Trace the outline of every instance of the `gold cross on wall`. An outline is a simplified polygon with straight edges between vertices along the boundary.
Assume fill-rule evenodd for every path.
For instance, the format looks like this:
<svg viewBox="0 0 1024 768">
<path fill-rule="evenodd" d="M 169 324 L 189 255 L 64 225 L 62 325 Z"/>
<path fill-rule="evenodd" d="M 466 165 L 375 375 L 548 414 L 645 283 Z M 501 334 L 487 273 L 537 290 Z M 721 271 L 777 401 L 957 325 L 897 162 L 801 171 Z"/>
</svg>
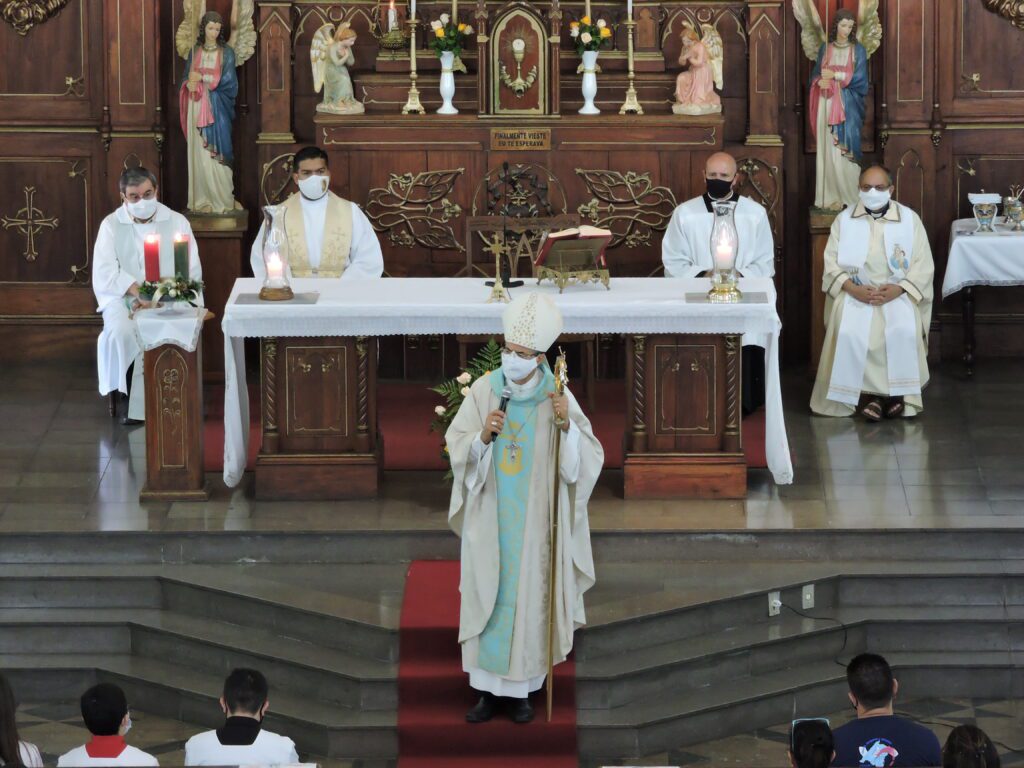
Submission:
<svg viewBox="0 0 1024 768">
<path fill-rule="evenodd" d="M 2 223 L 4 230 L 14 228 L 21 234 L 26 237 L 26 247 L 23 255 L 27 261 L 35 261 L 38 255 L 35 246 L 35 236 L 47 228 L 54 230 L 59 226 L 59 219 L 55 217 L 44 217 L 42 211 L 34 206 L 35 186 L 24 187 L 26 206 L 16 212 L 15 217 L 3 216 Z"/>
</svg>

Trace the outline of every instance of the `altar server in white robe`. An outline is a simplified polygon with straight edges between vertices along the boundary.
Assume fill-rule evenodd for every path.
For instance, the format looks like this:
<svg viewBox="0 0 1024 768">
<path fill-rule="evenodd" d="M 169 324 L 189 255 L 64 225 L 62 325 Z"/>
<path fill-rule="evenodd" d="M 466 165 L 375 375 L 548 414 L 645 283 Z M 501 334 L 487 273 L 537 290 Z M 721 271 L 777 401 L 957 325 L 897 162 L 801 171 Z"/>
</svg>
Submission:
<svg viewBox="0 0 1024 768">
<path fill-rule="evenodd" d="M 922 387 L 928 382 L 927 339 L 932 309 L 934 265 L 927 236 L 919 216 L 908 207 L 892 200 L 892 176 L 886 168 L 874 165 L 861 173 L 859 187 L 860 202 L 844 210 L 834 221 L 824 255 L 823 291 L 827 294 L 825 312 L 827 329 L 810 406 L 815 413 L 830 416 L 849 416 L 859 409 L 862 415 L 873 422 L 885 417 L 914 416 L 922 410 Z"/>
<path fill-rule="evenodd" d="M 329 188 L 330 176 L 327 153 L 315 146 L 307 146 L 295 154 L 293 179 L 299 190 L 284 200 L 285 224 L 288 246 L 288 276 L 352 279 L 379 279 L 383 272 L 383 257 L 379 241 L 370 221 L 357 205 L 331 192 Z M 254 276 L 263 281 L 266 274 L 262 248 L 266 224 L 264 222 L 251 248 L 251 264 Z"/>
<path fill-rule="evenodd" d="M 118 184 L 123 204 L 101 222 L 93 253 L 92 285 L 104 326 L 97 343 L 99 391 L 102 396 L 116 390 L 128 394 L 127 371 L 134 362 L 131 390 L 125 424 L 140 424 L 145 418 L 143 375 L 143 351 L 134 320 L 134 313 L 148 306 L 140 296 L 139 289 L 145 278 L 144 243 L 147 234 L 160 235 L 160 276 L 174 275 L 173 243 L 176 235 L 187 235 L 190 244 L 189 277 L 196 280 L 203 279 L 197 245 L 188 219 L 158 201 L 157 177 L 144 167 L 132 167 L 122 173 Z"/>
<path fill-rule="evenodd" d="M 586 506 L 603 464 L 603 450 L 571 391 L 557 396 L 553 375 L 543 353 L 555 342 L 562 330 L 562 317 L 553 300 L 536 292 L 519 296 L 503 313 L 504 343 L 501 368 L 475 381 L 447 431 L 446 440 L 454 476 L 449 515 L 450 526 L 461 538 L 461 604 L 459 640 L 470 686 L 482 695 L 465 719 L 473 724 L 491 719 L 503 697 L 515 722 L 526 723 L 534 717 L 529 695 L 543 686 L 548 666 L 548 616 L 550 529 L 556 469 L 560 473 L 555 591 L 555 663 L 563 662 L 572 647 L 574 630 L 585 623 L 584 594 L 595 582 Z M 559 468 L 554 466 L 555 439 L 561 441 Z M 498 409 L 506 387 L 511 395 L 505 411 Z"/>
<path fill-rule="evenodd" d="M 774 273 L 774 248 L 772 232 L 765 208 L 752 199 L 738 194 L 735 188 L 737 181 L 737 163 L 733 156 L 725 152 L 716 152 L 706 160 L 705 173 L 706 189 L 703 195 L 688 200 L 675 209 L 662 242 L 662 256 L 666 277 L 689 278 L 712 274 L 713 262 L 710 246 L 714 202 L 733 202 L 736 206 L 734 216 L 739 241 L 735 267 L 742 277 L 772 277 Z"/>
</svg>

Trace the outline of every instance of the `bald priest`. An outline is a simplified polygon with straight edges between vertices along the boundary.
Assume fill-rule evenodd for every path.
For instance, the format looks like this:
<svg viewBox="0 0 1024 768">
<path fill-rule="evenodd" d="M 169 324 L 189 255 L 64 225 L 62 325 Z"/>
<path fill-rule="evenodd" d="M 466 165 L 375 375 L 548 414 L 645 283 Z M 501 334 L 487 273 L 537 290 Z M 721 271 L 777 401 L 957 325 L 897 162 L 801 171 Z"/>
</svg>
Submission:
<svg viewBox="0 0 1024 768">
<path fill-rule="evenodd" d="M 556 553 L 554 663 L 562 663 L 572 648 L 574 630 L 585 623 L 583 595 L 595 582 L 586 506 L 603 464 L 603 450 L 572 393 L 556 394 L 554 377 L 543 354 L 562 333 L 562 317 L 553 300 L 536 292 L 518 297 L 503 313 L 504 339 L 501 368 L 475 381 L 447 431 L 446 440 L 454 476 L 449 515 L 450 526 L 461 538 L 461 607 L 459 637 L 464 670 L 481 699 L 465 718 L 473 724 L 490 720 L 503 698 L 512 721 L 526 723 L 534 717 L 529 695 L 543 686 L 548 667 L 549 590 L 552 505 L 556 481 L 559 485 L 557 549 Z M 559 464 L 554 462 L 556 440 L 560 442 Z M 500 408 L 507 389 L 507 406 Z"/>
</svg>

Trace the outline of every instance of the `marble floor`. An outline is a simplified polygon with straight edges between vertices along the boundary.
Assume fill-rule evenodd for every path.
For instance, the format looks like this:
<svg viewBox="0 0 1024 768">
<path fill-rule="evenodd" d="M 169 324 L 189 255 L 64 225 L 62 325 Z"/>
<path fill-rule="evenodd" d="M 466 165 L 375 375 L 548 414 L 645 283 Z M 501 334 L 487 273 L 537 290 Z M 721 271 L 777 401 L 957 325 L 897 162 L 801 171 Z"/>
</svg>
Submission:
<svg viewBox="0 0 1024 768">
<path fill-rule="evenodd" d="M 1024 702 L 1013 700 L 969 699 L 921 699 L 901 703 L 898 711 L 930 726 L 943 744 L 951 728 L 963 723 L 977 724 L 996 742 L 1004 766 L 1024 764 Z M 789 723 L 782 724 L 633 761 L 633 765 L 658 766 L 703 766 L 724 765 L 748 768 L 783 768 L 786 764 Z M 46 765 L 53 765 L 62 753 L 86 741 L 88 734 L 81 722 L 77 702 L 52 702 L 44 704 L 24 704 L 19 708 L 17 719 L 20 737 L 39 746 Z M 130 744 L 156 756 L 162 765 L 182 765 L 184 761 L 184 743 L 202 728 L 137 710 L 132 710 L 133 727 L 127 739 Z M 318 763 L 326 768 L 395 768 L 395 761 L 324 759 L 314 755 L 299 755 L 305 760 Z M 833 727 L 841 725 L 850 718 L 849 709 L 827 714 Z"/>
<path fill-rule="evenodd" d="M 796 470 L 794 485 L 776 486 L 766 469 L 750 471 L 748 499 L 689 502 L 626 502 L 621 499 L 621 473 L 606 471 L 590 505 L 591 523 L 594 530 L 987 527 L 1024 526 L 1024 413 L 1005 406 L 1016 399 L 1024 372 L 1024 361 L 987 361 L 980 365 L 973 381 L 966 381 L 958 364 L 938 365 L 926 393 L 926 410 L 918 419 L 868 424 L 858 420 L 814 418 L 807 409 L 810 384 L 802 370 L 784 374 L 787 427 Z M 105 400 L 94 391 L 95 371 L 86 366 L 9 367 L 0 374 L 0 532 L 125 530 L 146 531 L 228 530 L 325 530 L 378 528 L 440 529 L 446 526 L 447 490 L 438 473 L 387 473 L 380 499 L 367 502 L 265 502 L 252 500 L 251 479 L 235 489 L 226 488 L 217 474 L 208 476 L 213 493 L 210 502 L 139 504 L 138 493 L 144 481 L 145 428 L 124 428 L 109 417 Z"/>
</svg>

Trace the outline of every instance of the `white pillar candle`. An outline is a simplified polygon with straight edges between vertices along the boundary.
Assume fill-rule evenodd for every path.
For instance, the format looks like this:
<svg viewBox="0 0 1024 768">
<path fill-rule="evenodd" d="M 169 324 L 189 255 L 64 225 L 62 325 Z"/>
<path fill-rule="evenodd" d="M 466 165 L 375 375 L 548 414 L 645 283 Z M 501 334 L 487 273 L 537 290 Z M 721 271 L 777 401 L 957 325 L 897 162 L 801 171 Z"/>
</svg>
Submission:
<svg viewBox="0 0 1024 768">
<path fill-rule="evenodd" d="M 390 0 L 388 11 L 388 31 L 391 32 L 398 28 L 397 14 L 394 0 Z"/>
<path fill-rule="evenodd" d="M 271 252 L 267 260 L 267 275 L 269 280 L 281 280 L 283 277 L 283 264 L 278 252 Z"/>
<path fill-rule="evenodd" d="M 627 18 L 632 19 L 633 13 L 633 4 L 632 0 L 627 0 Z"/>
<path fill-rule="evenodd" d="M 734 262 L 734 253 L 733 248 L 729 243 L 721 242 L 717 244 L 714 258 L 716 269 L 724 271 L 732 269 Z"/>
<path fill-rule="evenodd" d="M 410 20 L 414 20 L 416 17 L 416 0 L 410 0 Z"/>
</svg>

